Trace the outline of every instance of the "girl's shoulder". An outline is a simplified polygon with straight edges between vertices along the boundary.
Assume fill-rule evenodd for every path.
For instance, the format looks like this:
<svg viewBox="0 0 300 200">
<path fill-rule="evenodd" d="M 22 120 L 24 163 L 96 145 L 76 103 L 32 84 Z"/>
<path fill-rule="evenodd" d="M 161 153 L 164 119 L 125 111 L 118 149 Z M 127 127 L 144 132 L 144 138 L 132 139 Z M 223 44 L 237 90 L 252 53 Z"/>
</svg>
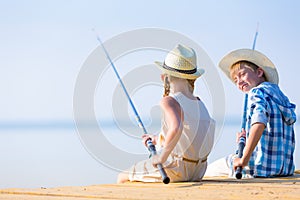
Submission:
<svg viewBox="0 0 300 200">
<path fill-rule="evenodd" d="M 163 107 L 175 106 L 179 105 L 179 104 L 174 97 L 170 96 L 166 96 L 162 98 L 160 102 L 160 105 Z"/>
</svg>

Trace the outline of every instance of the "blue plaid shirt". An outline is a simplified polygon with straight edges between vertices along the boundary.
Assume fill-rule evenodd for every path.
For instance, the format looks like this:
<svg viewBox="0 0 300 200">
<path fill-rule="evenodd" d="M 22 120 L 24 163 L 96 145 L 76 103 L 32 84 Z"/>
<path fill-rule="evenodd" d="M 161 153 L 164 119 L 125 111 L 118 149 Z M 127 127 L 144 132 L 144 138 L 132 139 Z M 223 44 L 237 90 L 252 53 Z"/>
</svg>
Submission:
<svg viewBox="0 0 300 200">
<path fill-rule="evenodd" d="M 253 124 L 259 122 L 265 124 L 266 127 L 252 155 L 248 164 L 253 173 L 254 177 L 263 177 L 286 176 L 294 174 L 294 162 L 293 155 L 295 147 L 295 138 L 293 125 L 297 119 L 294 111 L 295 105 L 289 102 L 289 100 L 281 91 L 278 86 L 278 85 L 267 82 L 263 82 L 258 86 L 250 90 L 248 94 L 247 126 L 247 138 L 249 135 L 249 130 Z"/>
</svg>

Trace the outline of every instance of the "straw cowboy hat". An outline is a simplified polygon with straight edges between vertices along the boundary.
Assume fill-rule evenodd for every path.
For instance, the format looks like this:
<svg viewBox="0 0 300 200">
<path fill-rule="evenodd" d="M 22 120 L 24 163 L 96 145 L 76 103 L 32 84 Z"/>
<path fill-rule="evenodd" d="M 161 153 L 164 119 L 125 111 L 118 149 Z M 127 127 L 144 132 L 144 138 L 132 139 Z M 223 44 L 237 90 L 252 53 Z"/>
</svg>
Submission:
<svg viewBox="0 0 300 200">
<path fill-rule="evenodd" d="M 223 59 L 219 62 L 219 66 L 229 79 L 232 80 L 230 76 L 230 70 L 232 66 L 236 63 L 240 61 L 247 61 L 253 63 L 259 67 L 263 70 L 266 77 L 267 81 L 273 83 L 278 84 L 279 80 L 278 74 L 276 69 L 275 66 L 270 59 L 269 59 L 263 54 L 255 50 L 249 49 L 239 49 L 234 51 L 233 51 L 228 54 L 222 58 Z"/>
<path fill-rule="evenodd" d="M 185 79 L 196 79 L 201 76 L 204 72 L 204 69 L 197 68 L 197 63 L 196 54 L 194 50 L 193 49 L 180 44 L 178 44 L 175 48 L 168 53 L 165 59 L 164 63 L 163 63 L 156 61 L 155 63 L 162 71 L 164 73 L 177 77 Z"/>
</svg>

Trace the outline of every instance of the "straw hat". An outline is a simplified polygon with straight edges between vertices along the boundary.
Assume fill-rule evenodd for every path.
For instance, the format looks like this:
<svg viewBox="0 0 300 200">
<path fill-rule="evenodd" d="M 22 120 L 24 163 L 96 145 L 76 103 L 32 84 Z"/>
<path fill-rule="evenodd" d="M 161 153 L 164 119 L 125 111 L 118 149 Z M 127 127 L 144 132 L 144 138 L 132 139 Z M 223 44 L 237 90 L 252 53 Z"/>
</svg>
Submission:
<svg viewBox="0 0 300 200">
<path fill-rule="evenodd" d="M 204 72 L 204 69 L 197 68 L 197 62 L 196 55 L 195 51 L 191 48 L 178 44 L 175 48 L 168 53 L 165 59 L 164 63 L 159 62 L 157 61 L 154 63 L 158 65 L 158 66 L 163 72 L 164 73 L 177 77 L 185 79 L 196 79 L 201 76 Z"/>
<path fill-rule="evenodd" d="M 247 61 L 255 64 L 263 70 L 266 77 L 267 81 L 273 83 L 278 84 L 279 80 L 278 74 L 276 69 L 275 66 L 270 59 L 269 59 L 263 54 L 255 50 L 249 49 L 240 49 L 233 51 L 228 54 L 222 58 L 223 59 L 219 62 L 219 66 L 229 79 L 232 80 L 230 76 L 230 70 L 232 66 L 236 63 L 240 61 Z"/>
</svg>

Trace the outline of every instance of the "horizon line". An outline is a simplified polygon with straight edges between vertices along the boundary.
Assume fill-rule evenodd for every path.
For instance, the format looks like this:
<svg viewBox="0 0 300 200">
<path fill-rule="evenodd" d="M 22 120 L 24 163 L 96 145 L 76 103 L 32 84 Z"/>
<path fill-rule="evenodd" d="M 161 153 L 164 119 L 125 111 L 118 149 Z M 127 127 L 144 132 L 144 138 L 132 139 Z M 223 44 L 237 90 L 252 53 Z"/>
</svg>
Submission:
<svg viewBox="0 0 300 200">
<path fill-rule="evenodd" d="M 111 119 L 105 118 L 107 119 L 98 119 L 95 124 L 95 120 L 82 120 L 76 123 L 74 119 L 57 119 L 33 120 L 0 120 L 0 130 L 11 129 L 75 129 L 79 123 L 83 126 L 87 128 L 92 128 L 100 125 L 102 127 L 110 127 L 119 125 L 130 126 L 139 126 L 136 122 L 126 119 L 124 120 L 120 120 L 116 121 L 115 119 Z M 224 119 L 224 124 L 236 125 L 240 125 L 241 121 L 240 117 L 233 115 Z M 160 119 L 154 120 L 151 119 L 144 121 L 146 126 L 153 125 L 160 125 Z M 296 122 L 295 126 L 300 122 Z M 297 117 L 298 119 L 298 114 Z"/>
</svg>

